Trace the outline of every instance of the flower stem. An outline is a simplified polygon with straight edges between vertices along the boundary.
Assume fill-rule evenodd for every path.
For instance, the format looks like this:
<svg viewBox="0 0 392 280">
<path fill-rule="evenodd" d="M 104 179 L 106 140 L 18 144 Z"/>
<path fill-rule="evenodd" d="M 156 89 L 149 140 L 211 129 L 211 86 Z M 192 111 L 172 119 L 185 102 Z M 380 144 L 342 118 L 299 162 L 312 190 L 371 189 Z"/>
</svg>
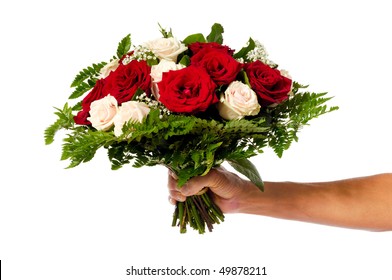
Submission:
<svg viewBox="0 0 392 280">
<path fill-rule="evenodd" d="M 218 224 L 224 221 L 224 216 L 222 212 L 218 206 L 214 202 L 209 192 L 207 192 L 200 195 L 196 195 L 188 197 L 185 202 L 177 202 L 175 210 L 173 216 L 172 226 L 180 226 L 180 233 L 186 233 L 188 224 L 194 229 L 198 231 L 201 234 L 205 233 L 206 226 L 211 233 L 213 229 L 213 224 L 217 223 Z"/>
</svg>

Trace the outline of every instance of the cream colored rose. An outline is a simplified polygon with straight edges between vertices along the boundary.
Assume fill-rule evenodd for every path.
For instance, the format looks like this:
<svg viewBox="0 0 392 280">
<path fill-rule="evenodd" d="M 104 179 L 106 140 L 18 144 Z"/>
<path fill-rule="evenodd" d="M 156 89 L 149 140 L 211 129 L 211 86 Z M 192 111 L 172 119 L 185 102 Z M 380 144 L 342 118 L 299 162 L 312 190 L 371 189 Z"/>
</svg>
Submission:
<svg viewBox="0 0 392 280">
<path fill-rule="evenodd" d="M 225 92 L 221 96 L 220 101 L 217 106 L 219 113 L 221 117 L 227 120 L 240 119 L 246 116 L 256 115 L 260 112 L 260 107 L 256 93 L 247 85 L 242 83 L 238 81 L 233 81 L 228 87 Z"/>
<path fill-rule="evenodd" d="M 129 102 L 124 102 L 119 108 L 117 115 L 114 118 L 114 132 L 115 136 L 119 137 L 123 132 L 122 133 L 123 126 L 125 123 L 129 121 L 140 122 L 149 114 L 150 110 L 150 109 L 147 104 L 135 101 L 127 101 Z"/>
<path fill-rule="evenodd" d="M 185 66 L 181 64 L 176 64 L 175 62 L 163 59 L 157 65 L 153 65 L 151 68 L 151 72 L 150 74 L 152 79 L 151 84 L 151 88 L 152 92 L 156 99 L 157 100 L 159 100 L 159 89 L 157 85 L 162 79 L 162 74 L 171 70 L 178 70 L 184 68 Z"/>
<path fill-rule="evenodd" d="M 152 51 L 159 59 L 163 59 L 171 61 L 176 62 L 177 58 L 178 55 L 188 49 L 187 48 L 187 47 L 175 38 L 171 37 L 169 38 L 161 38 L 154 40 L 149 41 L 145 43 L 145 47 L 146 47 Z"/>
<path fill-rule="evenodd" d="M 113 59 L 110 63 L 106 64 L 102 69 L 101 67 L 99 79 L 100 78 L 102 79 L 105 78 L 112 72 L 116 70 L 119 65 L 119 60 L 117 59 Z"/>
<path fill-rule="evenodd" d="M 90 106 L 90 112 L 89 110 L 90 117 L 87 118 L 91 123 L 93 127 L 99 130 L 105 131 L 111 128 L 113 124 L 113 119 L 117 113 L 118 109 L 117 105 L 117 101 L 114 97 L 109 94 L 105 97 L 101 99 L 92 102 Z"/>
</svg>

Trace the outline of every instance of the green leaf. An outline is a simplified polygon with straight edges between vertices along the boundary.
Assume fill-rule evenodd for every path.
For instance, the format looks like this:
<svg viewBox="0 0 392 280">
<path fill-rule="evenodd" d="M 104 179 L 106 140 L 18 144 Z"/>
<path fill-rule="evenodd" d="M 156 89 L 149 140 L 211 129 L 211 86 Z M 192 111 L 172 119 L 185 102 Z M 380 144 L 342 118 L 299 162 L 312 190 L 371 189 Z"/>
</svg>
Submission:
<svg viewBox="0 0 392 280">
<path fill-rule="evenodd" d="M 222 145 L 222 142 L 217 142 L 219 143 L 215 143 L 207 145 L 206 153 L 206 163 L 207 167 L 205 171 L 202 175 L 204 175 L 208 173 L 211 168 L 215 165 L 215 153 L 218 148 Z"/>
<path fill-rule="evenodd" d="M 69 99 L 75 99 L 81 96 L 86 92 L 93 88 L 96 82 L 96 80 L 88 80 L 87 82 L 83 82 L 76 87 L 72 93 L 68 98 Z"/>
<path fill-rule="evenodd" d="M 162 35 L 164 38 L 168 38 L 173 37 L 172 31 L 171 27 L 169 32 L 167 32 L 158 22 L 158 25 L 160 29 L 160 31 Z"/>
<path fill-rule="evenodd" d="M 195 34 L 193 34 L 188 36 L 182 41 L 185 45 L 189 45 L 193 43 L 198 42 L 205 43 L 206 41 L 206 40 L 203 34 L 199 33 Z"/>
<path fill-rule="evenodd" d="M 44 131 L 44 137 L 46 146 L 47 145 L 51 144 L 54 140 L 55 135 L 59 130 L 64 129 L 68 129 L 72 127 L 74 123 L 73 119 L 72 108 L 68 106 L 67 102 L 62 109 L 56 108 L 55 107 L 56 111 L 55 114 L 57 115 L 58 119 Z"/>
<path fill-rule="evenodd" d="M 114 139 L 114 135 L 111 133 L 100 131 L 93 131 L 88 129 L 84 127 L 78 127 L 78 129 L 75 129 L 73 134 L 69 134 L 67 138 L 63 139 L 64 143 L 63 144 L 62 151 L 61 160 L 65 160 L 69 159 L 71 162 L 67 168 L 72 168 L 82 163 L 90 161 L 94 156 L 97 150 L 103 147 L 107 147 L 112 143 Z"/>
<path fill-rule="evenodd" d="M 215 42 L 221 44 L 223 43 L 223 36 L 224 30 L 222 25 L 218 23 L 216 23 L 212 26 L 210 34 L 207 37 L 207 41 L 210 42 Z"/>
<path fill-rule="evenodd" d="M 300 89 L 299 88 L 305 89 L 303 88 L 308 88 L 309 85 L 303 85 L 295 81 L 293 81 L 293 87 Z"/>
<path fill-rule="evenodd" d="M 81 106 L 82 101 L 79 102 L 72 107 L 72 111 L 78 111 L 82 110 L 82 104 Z"/>
<path fill-rule="evenodd" d="M 297 92 L 298 88 L 302 88 L 306 87 L 294 82 L 294 87 L 296 87 L 295 94 L 287 100 L 276 106 L 276 107 L 267 109 L 267 113 L 270 115 L 271 127 L 268 137 L 268 143 L 269 145 L 279 157 L 282 157 L 283 152 L 288 149 L 293 141 L 298 141 L 297 133 L 303 126 L 308 125 L 309 121 L 329 112 L 335 111 L 339 108 L 335 106 L 329 108 L 324 104 L 332 98 L 328 97 L 325 97 L 326 93 Z"/>
<path fill-rule="evenodd" d="M 251 88 L 252 88 L 250 84 L 249 79 L 246 73 L 246 70 L 245 72 L 242 68 L 238 75 L 239 79 L 245 84 L 249 86 Z"/>
<path fill-rule="evenodd" d="M 241 58 L 245 58 L 247 54 L 248 53 L 255 48 L 255 43 L 253 39 L 251 38 L 249 38 L 247 45 L 239 50 L 239 51 L 232 56 L 236 59 Z"/>
<path fill-rule="evenodd" d="M 227 162 L 236 170 L 245 176 L 252 182 L 262 191 L 264 191 L 264 184 L 259 173 L 257 169 L 251 161 L 247 159 L 239 159 L 235 160 L 231 160 Z"/>
<path fill-rule="evenodd" d="M 129 33 L 127 36 L 126 36 L 119 42 L 117 50 L 117 57 L 120 59 L 129 52 L 131 45 L 131 38 Z"/>
<path fill-rule="evenodd" d="M 179 64 L 181 64 L 185 66 L 188 66 L 190 63 L 190 59 L 188 55 L 184 55 L 179 62 Z"/>
<path fill-rule="evenodd" d="M 99 77 L 100 71 L 107 63 L 105 62 L 100 62 L 102 63 L 93 64 L 80 71 L 74 79 L 71 85 L 71 87 L 76 87 L 78 86 L 87 79 L 91 79 Z"/>
</svg>

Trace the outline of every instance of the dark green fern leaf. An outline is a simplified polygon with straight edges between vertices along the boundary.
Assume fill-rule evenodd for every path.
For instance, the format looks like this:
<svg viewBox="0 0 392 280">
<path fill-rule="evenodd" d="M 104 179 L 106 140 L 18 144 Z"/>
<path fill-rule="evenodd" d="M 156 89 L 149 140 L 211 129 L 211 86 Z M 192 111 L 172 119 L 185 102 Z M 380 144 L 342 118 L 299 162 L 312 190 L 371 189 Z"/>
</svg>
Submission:
<svg viewBox="0 0 392 280">
<path fill-rule="evenodd" d="M 91 89 L 95 86 L 96 81 L 95 79 L 93 80 L 90 79 L 86 82 L 81 82 L 75 89 L 69 97 L 69 99 L 75 99 L 81 96 L 85 93 Z"/>
<path fill-rule="evenodd" d="M 93 64 L 84 69 L 80 71 L 74 79 L 71 85 L 71 87 L 76 87 L 78 86 L 87 79 L 92 79 L 97 78 L 100 74 L 100 70 L 108 63 L 104 62 L 100 62 L 102 63 Z"/>
<path fill-rule="evenodd" d="M 51 144 L 54 140 L 55 135 L 59 130 L 64 129 L 69 129 L 74 125 L 72 110 L 73 109 L 68 106 L 68 103 L 66 103 L 63 108 L 64 109 L 55 108 L 56 112 L 54 113 L 57 115 L 58 119 L 51 125 L 45 130 L 44 135 L 45 143 L 46 145 Z"/>
</svg>

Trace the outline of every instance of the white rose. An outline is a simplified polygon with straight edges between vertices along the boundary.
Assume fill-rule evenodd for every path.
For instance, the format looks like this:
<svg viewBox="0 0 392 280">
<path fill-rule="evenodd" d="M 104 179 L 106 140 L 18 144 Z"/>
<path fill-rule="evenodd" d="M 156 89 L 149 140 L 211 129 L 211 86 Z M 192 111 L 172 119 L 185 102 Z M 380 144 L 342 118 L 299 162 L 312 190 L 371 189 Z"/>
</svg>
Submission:
<svg viewBox="0 0 392 280">
<path fill-rule="evenodd" d="M 187 48 L 187 47 L 175 38 L 171 37 L 169 38 L 160 38 L 155 40 L 149 41 L 145 43 L 145 47 L 146 47 L 152 51 L 159 59 L 164 59 L 176 62 L 177 58 L 178 55 L 188 49 Z"/>
<path fill-rule="evenodd" d="M 102 79 L 107 77 L 110 73 L 110 72 L 114 71 L 118 68 L 119 64 L 119 60 L 117 59 L 113 59 L 110 63 L 106 64 L 102 69 L 101 67 L 99 79 L 100 78 Z"/>
<path fill-rule="evenodd" d="M 124 124 L 129 121 L 140 122 L 149 114 L 150 110 L 150 109 L 147 104 L 135 101 L 133 101 L 123 102 L 119 109 L 117 114 L 114 118 L 114 132 L 115 136 L 119 137 L 123 133 L 122 130 Z"/>
<path fill-rule="evenodd" d="M 90 117 L 86 118 L 91 122 L 92 126 L 98 130 L 106 131 L 106 130 L 110 129 L 113 124 L 113 119 L 117 113 L 118 109 L 117 105 L 117 101 L 114 97 L 109 94 L 105 97 L 101 99 L 92 102 L 90 106 L 90 112 Z"/>
<path fill-rule="evenodd" d="M 238 81 L 233 81 L 228 87 L 225 92 L 221 96 L 220 101 L 217 106 L 219 113 L 221 117 L 227 120 L 240 119 L 245 116 L 256 115 L 260 112 L 260 107 L 256 93 L 247 85 L 242 83 Z"/>
<path fill-rule="evenodd" d="M 184 68 L 185 66 L 181 64 L 176 64 L 175 62 L 167 60 L 161 60 L 158 65 L 153 65 L 151 68 L 151 72 L 150 74 L 152 79 L 151 84 L 151 88 L 152 92 L 156 99 L 157 100 L 159 100 L 159 89 L 157 85 L 162 79 L 162 74 L 171 70 L 178 70 Z"/>
</svg>

